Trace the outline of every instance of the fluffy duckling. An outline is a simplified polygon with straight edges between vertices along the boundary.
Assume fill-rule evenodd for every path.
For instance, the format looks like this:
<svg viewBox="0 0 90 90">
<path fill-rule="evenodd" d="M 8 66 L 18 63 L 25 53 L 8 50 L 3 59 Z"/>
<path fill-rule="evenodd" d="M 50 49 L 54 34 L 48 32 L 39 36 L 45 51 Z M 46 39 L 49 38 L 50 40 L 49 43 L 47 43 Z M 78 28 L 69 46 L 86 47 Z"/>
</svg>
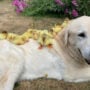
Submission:
<svg viewBox="0 0 90 90">
<path fill-rule="evenodd" d="M 21 35 L 22 40 L 27 41 L 29 40 L 30 36 L 31 35 L 27 32 L 25 32 L 25 33 Z"/>
<path fill-rule="evenodd" d="M 58 24 L 54 26 L 50 31 L 52 33 L 53 37 L 55 37 L 59 31 L 60 32 L 62 30 L 61 25 Z"/>
<path fill-rule="evenodd" d="M 49 34 L 50 32 L 53 36 L 53 39 L 65 26 L 66 28 L 67 23 L 68 25 L 69 19 L 68 18 L 66 19 L 65 20 L 62 24 L 56 24 L 53 28 L 49 30 Z"/>
<path fill-rule="evenodd" d="M 36 40 L 40 37 L 40 33 L 43 31 L 40 30 L 33 30 L 32 34 L 32 38 L 35 40 Z"/>
<path fill-rule="evenodd" d="M 22 45 L 26 42 L 23 38 L 22 36 L 18 36 L 11 42 L 17 45 Z"/>
<path fill-rule="evenodd" d="M 6 39 L 8 35 L 7 31 L 2 31 L 4 32 L 0 33 L 0 40 L 5 39 Z"/>
<path fill-rule="evenodd" d="M 19 36 L 19 35 L 12 33 L 8 33 L 7 38 L 7 40 L 12 41 L 17 37 Z"/>
<path fill-rule="evenodd" d="M 52 35 L 47 31 L 49 30 L 43 30 L 40 34 L 40 36 L 38 40 L 38 42 L 41 44 L 39 45 L 46 46 L 53 44 L 52 43 Z"/>
<path fill-rule="evenodd" d="M 61 28 L 63 28 L 67 26 L 70 20 L 69 20 L 67 17 L 61 25 Z"/>
<path fill-rule="evenodd" d="M 28 29 L 26 33 L 25 32 L 26 36 L 28 36 L 30 38 L 34 37 L 33 36 L 33 34 L 32 34 L 34 30 L 35 29 Z"/>
<path fill-rule="evenodd" d="M 55 33 L 56 33 L 60 32 L 62 28 L 61 29 L 61 25 L 57 24 L 52 28 Z"/>
</svg>

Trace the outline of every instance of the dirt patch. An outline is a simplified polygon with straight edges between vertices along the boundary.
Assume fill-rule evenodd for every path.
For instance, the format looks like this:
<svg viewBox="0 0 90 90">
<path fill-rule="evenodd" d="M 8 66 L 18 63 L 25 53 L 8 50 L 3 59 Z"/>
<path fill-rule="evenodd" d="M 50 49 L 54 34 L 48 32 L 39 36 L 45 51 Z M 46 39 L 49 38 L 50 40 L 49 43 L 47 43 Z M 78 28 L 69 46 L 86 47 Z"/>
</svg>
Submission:
<svg viewBox="0 0 90 90">
<path fill-rule="evenodd" d="M 49 29 L 56 23 L 61 23 L 62 21 L 62 19 L 54 18 L 38 18 L 28 17 L 24 17 L 19 14 L 17 14 L 15 13 L 14 8 L 11 3 L 11 0 L 3 0 L 5 1 L 1 1 L 0 4 L 0 32 L 5 31 L 11 32 L 18 33 L 20 34 L 24 32 L 29 28 L 43 29 Z M 49 79 L 36 79 L 38 80 L 28 81 L 24 81 L 20 82 L 18 86 L 15 86 L 17 87 L 13 90 L 90 90 L 90 85 L 89 81 L 88 83 L 78 83 L 76 84 L 72 83 L 68 83 L 61 81 Z"/>
<path fill-rule="evenodd" d="M 52 27 L 55 23 L 60 23 L 61 21 L 61 19 L 55 18 L 47 18 L 49 17 L 43 18 L 41 18 L 37 17 L 39 18 L 28 17 L 24 17 L 19 14 L 16 13 L 14 8 L 11 3 L 11 0 L 7 1 L 5 0 L 2 2 L 0 2 L 0 31 L 4 31 L 4 30 L 9 32 L 22 33 L 28 29 L 28 28 L 41 29 L 48 29 Z"/>
<path fill-rule="evenodd" d="M 13 90 L 90 90 L 90 83 L 75 83 L 77 84 L 73 83 L 67 83 L 63 81 L 54 80 L 50 79 L 36 79 L 38 80 L 29 81 L 25 81 L 18 84 L 20 85 Z"/>
</svg>

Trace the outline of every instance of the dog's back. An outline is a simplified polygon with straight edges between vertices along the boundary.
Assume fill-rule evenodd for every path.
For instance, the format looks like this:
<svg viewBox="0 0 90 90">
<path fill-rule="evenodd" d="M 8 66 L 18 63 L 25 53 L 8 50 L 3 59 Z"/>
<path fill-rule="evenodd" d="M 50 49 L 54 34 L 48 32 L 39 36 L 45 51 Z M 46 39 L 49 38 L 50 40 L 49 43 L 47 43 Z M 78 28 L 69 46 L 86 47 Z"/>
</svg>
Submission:
<svg viewBox="0 0 90 90">
<path fill-rule="evenodd" d="M 38 42 L 32 39 L 30 39 L 30 41 L 24 45 L 20 46 L 23 50 L 25 54 L 24 53 L 25 57 L 25 68 L 24 72 L 25 71 L 22 75 L 21 80 L 24 79 L 32 79 L 30 80 L 42 77 L 53 78 L 60 79 L 58 80 L 62 79 L 61 73 L 60 73 L 62 69 L 63 63 L 60 62 L 60 59 L 58 55 L 54 52 L 52 48 L 42 47 L 44 48 L 40 49 L 39 48 L 40 45 L 37 43 Z"/>
</svg>

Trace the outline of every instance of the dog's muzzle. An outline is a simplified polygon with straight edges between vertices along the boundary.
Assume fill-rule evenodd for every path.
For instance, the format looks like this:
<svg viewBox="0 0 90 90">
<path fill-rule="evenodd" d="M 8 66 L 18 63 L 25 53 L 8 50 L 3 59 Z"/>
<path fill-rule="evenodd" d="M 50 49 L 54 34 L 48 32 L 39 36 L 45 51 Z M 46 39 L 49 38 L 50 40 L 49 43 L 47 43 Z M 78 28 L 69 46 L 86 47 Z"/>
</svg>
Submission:
<svg viewBox="0 0 90 90">
<path fill-rule="evenodd" d="M 84 56 L 84 58 L 87 64 L 90 64 L 90 59 L 86 59 L 85 57 L 86 56 L 82 55 L 82 53 L 80 49 L 78 49 L 81 55 Z"/>
<path fill-rule="evenodd" d="M 85 59 L 85 61 L 89 64 L 90 64 L 90 60 Z"/>
</svg>

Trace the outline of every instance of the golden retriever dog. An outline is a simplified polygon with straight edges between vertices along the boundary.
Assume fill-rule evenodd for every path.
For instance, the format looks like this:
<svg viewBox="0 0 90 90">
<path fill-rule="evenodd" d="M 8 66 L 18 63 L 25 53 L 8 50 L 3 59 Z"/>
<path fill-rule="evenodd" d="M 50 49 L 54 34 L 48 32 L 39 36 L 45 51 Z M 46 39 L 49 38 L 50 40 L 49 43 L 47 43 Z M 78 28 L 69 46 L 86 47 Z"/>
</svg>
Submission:
<svg viewBox="0 0 90 90">
<path fill-rule="evenodd" d="M 0 90 L 13 90 L 14 84 L 19 81 L 24 80 L 31 80 L 43 77 L 56 79 L 58 80 L 62 80 L 70 82 L 74 82 L 89 81 L 90 79 L 90 65 L 89 67 L 90 61 L 90 17 L 86 16 L 82 16 L 84 17 L 81 17 L 71 21 L 68 26 L 63 29 L 56 37 L 53 41 L 53 48 L 48 48 L 44 47 L 43 49 L 38 50 L 39 45 L 35 40 L 31 39 L 26 43 L 23 45 L 17 46 L 19 45 L 15 45 L 6 40 L 0 40 Z"/>
</svg>

